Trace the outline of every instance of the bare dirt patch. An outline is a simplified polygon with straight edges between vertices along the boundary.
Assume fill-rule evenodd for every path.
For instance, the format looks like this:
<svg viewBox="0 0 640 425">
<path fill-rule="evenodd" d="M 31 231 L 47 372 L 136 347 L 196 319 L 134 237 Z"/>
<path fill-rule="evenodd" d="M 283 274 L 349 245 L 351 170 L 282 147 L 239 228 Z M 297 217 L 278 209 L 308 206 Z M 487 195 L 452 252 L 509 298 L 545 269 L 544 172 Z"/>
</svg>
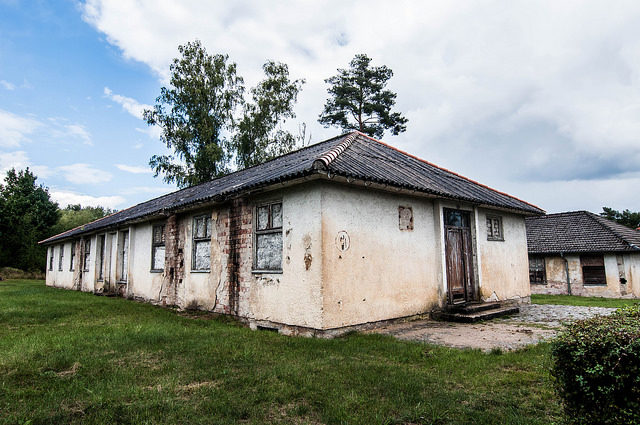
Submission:
<svg viewBox="0 0 640 425">
<path fill-rule="evenodd" d="M 496 319 L 479 323 L 469 324 L 421 320 L 393 324 L 368 331 L 370 333 L 378 333 L 391 335 L 402 340 L 418 341 L 457 348 L 472 348 L 487 351 L 495 349 L 510 351 L 553 338 L 564 323 L 586 318 L 599 314 L 609 314 L 616 309 L 593 307 L 587 307 L 552 305 L 523 305 L 519 314 L 503 319 Z"/>
</svg>

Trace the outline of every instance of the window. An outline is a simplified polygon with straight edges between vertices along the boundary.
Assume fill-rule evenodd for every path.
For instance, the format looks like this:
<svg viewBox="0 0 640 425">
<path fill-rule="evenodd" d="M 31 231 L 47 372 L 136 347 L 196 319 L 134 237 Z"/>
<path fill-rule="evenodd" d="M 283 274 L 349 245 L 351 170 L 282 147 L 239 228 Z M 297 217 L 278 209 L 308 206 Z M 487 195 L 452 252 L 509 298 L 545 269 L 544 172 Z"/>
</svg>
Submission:
<svg viewBox="0 0 640 425">
<path fill-rule="evenodd" d="M 64 248 L 64 244 L 61 244 L 59 247 L 59 256 L 58 271 L 63 271 L 63 264 Z"/>
<path fill-rule="evenodd" d="M 83 271 L 89 271 L 90 257 L 91 241 L 90 239 L 85 241 L 84 245 L 83 266 Z"/>
<path fill-rule="evenodd" d="M 75 267 L 75 263 L 76 247 L 76 243 L 74 240 L 72 243 L 71 241 L 71 246 L 70 265 L 70 271 L 74 271 Z"/>
<path fill-rule="evenodd" d="M 157 272 L 161 272 L 164 270 L 165 256 L 165 225 L 163 224 L 161 225 L 154 225 L 152 228 L 152 238 L 151 267 L 151 271 Z"/>
<path fill-rule="evenodd" d="M 104 267 L 105 245 L 105 235 L 100 235 L 98 241 L 99 257 L 97 265 L 98 269 L 98 280 L 103 280 L 104 278 Z"/>
<path fill-rule="evenodd" d="M 256 209 L 256 219 L 254 269 L 258 271 L 281 271 L 282 267 L 282 251 L 283 247 L 282 234 L 282 202 L 259 205 Z"/>
<path fill-rule="evenodd" d="M 54 248 L 52 245 L 49 249 L 49 271 L 53 271 L 54 255 Z"/>
<path fill-rule="evenodd" d="M 529 259 L 529 266 L 530 284 L 546 284 L 546 276 L 545 261 L 544 257 L 535 257 L 531 256 Z"/>
<path fill-rule="evenodd" d="M 118 243 L 119 261 L 118 265 L 120 274 L 119 275 L 119 282 L 126 283 L 128 279 L 128 271 L 129 237 L 129 231 L 123 231 L 118 234 Z"/>
<path fill-rule="evenodd" d="M 207 215 L 202 216 L 194 217 L 193 222 L 193 242 L 192 265 L 192 271 L 210 271 L 210 262 L 211 230 L 211 217 Z"/>
<path fill-rule="evenodd" d="M 606 285 L 606 279 L 603 256 L 599 255 L 584 255 L 580 257 L 583 277 L 583 285 Z"/>
<path fill-rule="evenodd" d="M 446 226 L 457 227 L 470 228 L 470 216 L 469 212 L 460 210 L 456 210 L 445 208 L 443 210 L 445 224 Z"/>
<path fill-rule="evenodd" d="M 492 241 L 504 241 L 502 225 L 502 218 L 497 216 L 487 216 L 486 220 L 487 230 L 487 240 Z"/>
</svg>

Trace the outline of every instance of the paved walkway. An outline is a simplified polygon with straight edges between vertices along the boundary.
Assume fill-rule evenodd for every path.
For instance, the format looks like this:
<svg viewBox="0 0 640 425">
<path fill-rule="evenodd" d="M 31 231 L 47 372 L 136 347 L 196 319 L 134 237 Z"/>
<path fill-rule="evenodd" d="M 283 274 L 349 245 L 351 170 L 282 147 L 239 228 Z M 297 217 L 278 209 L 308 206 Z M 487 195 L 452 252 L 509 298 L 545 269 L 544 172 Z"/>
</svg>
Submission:
<svg viewBox="0 0 640 425">
<path fill-rule="evenodd" d="M 562 323 L 590 317 L 598 314 L 605 315 L 610 314 L 616 309 L 597 307 L 585 307 L 554 305 L 523 305 L 519 314 L 503 319 L 495 319 L 491 321 L 473 324 L 466 324 L 421 320 L 394 324 L 369 331 L 370 332 L 392 335 L 399 339 L 425 342 L 459 348 L 475 348 L 487 351 L 494 349 L 512 350 L 553 338 Z"/>
</svg>

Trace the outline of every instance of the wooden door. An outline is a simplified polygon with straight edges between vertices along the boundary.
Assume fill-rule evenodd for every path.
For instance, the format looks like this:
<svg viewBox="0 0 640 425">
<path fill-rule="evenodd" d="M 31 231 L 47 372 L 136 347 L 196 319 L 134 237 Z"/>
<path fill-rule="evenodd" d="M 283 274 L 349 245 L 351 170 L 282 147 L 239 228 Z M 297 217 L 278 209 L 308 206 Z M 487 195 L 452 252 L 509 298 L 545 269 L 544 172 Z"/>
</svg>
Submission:
<svg viewBox="0 0 640 425">
<path fill-rule="evenodd" d="M 472 253 L 472 245 L 469 213 L 464 211 L 445 209 L 445 249 L 447 278 L 448 302 L 451 304 L 471 301 L 475 299 L 475 292 Z"/>
</svg>

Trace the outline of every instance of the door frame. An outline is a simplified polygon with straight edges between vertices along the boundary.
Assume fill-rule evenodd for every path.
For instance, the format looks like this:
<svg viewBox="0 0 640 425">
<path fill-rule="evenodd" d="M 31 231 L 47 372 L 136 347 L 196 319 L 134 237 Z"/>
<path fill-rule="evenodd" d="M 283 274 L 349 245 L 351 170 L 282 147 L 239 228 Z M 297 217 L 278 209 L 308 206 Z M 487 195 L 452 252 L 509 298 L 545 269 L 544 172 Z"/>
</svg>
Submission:
<svg viewBox="0 0 640 425">
<path fill-rule="evenodd" d="M 451 208 L 443 207 L 442 210 L 443 235 L 444 243 L 443 249 L 444 253 L 446 280 L 447 303 L 449 305 L 476 301 L 479 293 L 475 276 L 473 232 L 472 233 L 474 215 L 472 211 L 464 210 L 457 208 Z M 456 299 L 454 296 L 451 283 L 450 259 L 448 255 L 449 230 L 459 231 L 461 235 L 461 248 L 463 252 L 459 255 L 463 276 L 463 295 L 462 299 Z M 461 219 L 459 223 L 448 223 L 447 214 L 448 211 L 459 212 L 464 219 Z"/>
</svg>

